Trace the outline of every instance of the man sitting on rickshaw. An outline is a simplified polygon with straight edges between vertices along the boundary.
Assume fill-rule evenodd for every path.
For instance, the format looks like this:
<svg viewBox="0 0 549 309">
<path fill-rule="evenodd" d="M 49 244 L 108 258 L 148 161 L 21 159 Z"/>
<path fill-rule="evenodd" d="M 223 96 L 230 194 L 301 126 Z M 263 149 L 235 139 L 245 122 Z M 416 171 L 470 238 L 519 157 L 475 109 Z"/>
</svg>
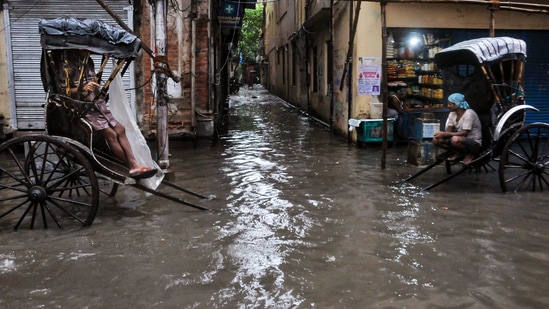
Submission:
<svg viewBox="0 0 549 309">
<path fill-rule="evenodd" d="M 96 98 L 100 95 L 100 86 L 95 79 L 96 76 L 93 61 L 86 50 L 67 50 L 60 53 L 61 58 L 58 62 L 58 84 L 61 90 L 65 90 L 66 94 L 72 98 L 77 100 L 89 102 L 95 102 L 94 106 L 86 113 L 85 117 L 95 131 L 99 133 L 106 140 L 108 145 L 114 156 L 125 163 L 129 169 L 129 176 L 135 178 L 148 178 L 154 176 L 157 172 L 156 168 L 151 167 L 141 166 L 136 159 L 125 131 L 125 127 L 116 120 L 107 106 L 107 101 L 102 97 Z"/>
<path fill-rule="evenodd" d="M 454 161 L 463 158 L 460 162 L 466 165 L 471 163 L 474 159 L 476 154 L 481 150 L 482 140 L 482 128 L 480 120 L 475 111 L 471 109 L 463 94 L 459 93 L 453 93 L 448 98 L 448 107 L 450 111 L 446 124 L 446 131 L 438 131 L 434 133 L 433 143 L 437 146 L 455 153 L 448 158 L 449 161 Z"/>
</svg>

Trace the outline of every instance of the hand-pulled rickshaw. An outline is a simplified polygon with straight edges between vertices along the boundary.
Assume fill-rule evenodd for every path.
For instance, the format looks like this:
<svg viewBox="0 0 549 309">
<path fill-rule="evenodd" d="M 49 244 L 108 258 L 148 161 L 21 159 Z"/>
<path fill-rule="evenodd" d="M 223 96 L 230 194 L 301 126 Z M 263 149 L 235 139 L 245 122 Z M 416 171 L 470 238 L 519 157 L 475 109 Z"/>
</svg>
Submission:
<svg viewBox="0 0 549 309">
<path fill-rule="evenodd" d="M 14 230 L 24 225 L 32 229 L 38 226 L 45 228 L 54 225 L 60 228 L 74 226 L 88 226 L 92 224 L 98 210 L 100 198 L 115 195 L 119 185 L 129 185 L 149 193 L 201 210 L 208 209 L 160 191 L 159 185 L 164 185 L 179 192 L 187 193 L 202 199 L 210 198 L 180 187 L 166 180 L 162 171 L 150 156 L 150 151 L 131 115 L 120 79 L 140 49 L 140 40 L 134 35 L 120 28 L 92 19 L 59 18 L 39 21 L 42 48 L 41 73 L 44 88 L 47 94 L 45 108 L 46 134 L 28 134 L 13 138 L 0 145 L 0 226 L 13 226 Z M 118 121 L 124 124 L 135 155 L 142 164 L 153 165 L 158 169 L 156 175 L 146 179 L 137 179 L 130 174 L 127 166 L 113 154 L 105 140 L 99 137 L 85 117 L 86 113 L 93 109 L 99 96 L 111 103 L 110 108 Z M 65 69 L 62 58 L 73 52 L 84 52 L 88 56 L 101 58 L 95 81 L 101 85 L 100 95 L 90 100 L 78 100 L 69 95 L 68 90 L 60 86 L 57 78 Z M 116 62 L 105 82 L 101 80 L 103 73 L 108 72 L 109 61 Z M 82 63 L 80 73 L 85 70 L 86 64 Z"/>
<path fill-rule="evenodd" d="M 429 190 L 467 171 L 497 170 L 490 165 L 491 161 L 498 163 L 499 182 L 502 191 L 541 191 L 549 186 L 549 176 L 547 170 L 549 162 L 549 124 L 538 122 L 525 125 L 526 110 L 539 111 L 534 107 L 526 104 L 523 83 L 524 64 L 526 57 L 526 45 L 523 40 L 507 37 L 473 39 L 458 43 L 443 50 L 435 55 L 435 61 L 442 75 L 447 93 L 458 92 L 464 94 L 471 107 L 479 116 L 483 128 L 482 136 L 483 144 L 481 150 L 470 164 L 463 165 L 456 171 L 452 171 L 452 163 L 446 159 L 453 153 L 446 151 L 437 156 L 434 162 L 403 181 L 409 181 L 444 162 L 446 167 L 447 177 L 423 189 Z"/>
</svg>

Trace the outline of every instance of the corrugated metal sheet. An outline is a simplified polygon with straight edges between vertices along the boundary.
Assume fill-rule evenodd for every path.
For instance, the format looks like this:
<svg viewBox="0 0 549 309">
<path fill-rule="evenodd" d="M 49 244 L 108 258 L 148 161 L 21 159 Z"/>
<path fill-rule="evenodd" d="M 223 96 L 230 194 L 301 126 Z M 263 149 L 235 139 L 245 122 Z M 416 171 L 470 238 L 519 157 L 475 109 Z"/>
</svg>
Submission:
<svg viewBox="0 0 549 309">
<path fill-rule="evenodd" d="M 11 44 L 11 53 L 13 73 L 13 83 L 16 114 L 15 127 L 20 130 L 39 130 L 44 129 L 44 111 L 43 107 L 45 95 L 41 82 L 40 71 L 40 59 L 41 55 L 40 36 L 38 30 L 38 23 L 41 18 L 56 18 L 62 16 L 70 16 L 80 18 L 90 18 L 99 19 L 112 24 L 117 24 L 108 13 L 94 0 L 79 0 L 75 1 L 59 0 L 44 0 L 40 1 L 22 0 L 10 0 L 8 5 L 9 15 L 9 29 Z M 127 0 L 109 0 L 108 5 L 120 18 L 127 22 L 128 12 L 125 8 L 129 6 Z M 124 85 L 129 89 L 129 74 L 125 74 Z M 95 63 L 100 63 L 100 58 L 94 59 Z"/>
<path fill-rule="evenodd" d="M 525 100 L 526 104 L 532 105 L 539 109 L 539 112 L 531 111 L 527 112 L 526 123 L 537 122 L 542 122 L 549 123 L 549 58 L 547 52 L 549 49 L 548 31 L 527 31 L 523 34 L 528 45 L 528 58 L 525 66 L 524 81 L 526 95 Z"/>
</svg>

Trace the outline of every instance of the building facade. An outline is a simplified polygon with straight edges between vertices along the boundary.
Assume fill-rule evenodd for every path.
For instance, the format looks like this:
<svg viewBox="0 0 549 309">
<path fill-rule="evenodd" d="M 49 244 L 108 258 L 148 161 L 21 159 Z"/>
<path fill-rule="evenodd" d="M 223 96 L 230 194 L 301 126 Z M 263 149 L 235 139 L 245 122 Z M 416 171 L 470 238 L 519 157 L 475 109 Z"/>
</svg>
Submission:
<svg viewBox="0 0 549 309">
<path fill-rule="evenodd" d="M 511 36 L 524 39 L 528 46 L 528 61 L 526 69 L 527 103 L 539 108 L 541 112 L 529 117 L 526 121 L 549 120 L 549 92 L 543 90 L 549 85 L 547 69 L 548 62 L 542 52 L 548 47 L 545 39 L 549 33 L 548 6 L 540 1 L 529 1 L 516 9 L 501 8 L 477 1 L 438 3 L 430 3 L 419 1 L 358 1 L 313 0 L 309 1 L 286 1 L 268 2 L 265 6 L 265 58 L 269 60 L 264 69 L 268 89 L 285 100 L 324 122 L 336 132 L 356 142 L 356 133 L 349 130 L 349 118 L 366 118 L 371 114 L 370 103 L 383 102 L 389 93 L 395 92 L 400 88 L 408 88 L 410 104 L 418 108 L 405 113 L 398 134 L 407 139 L 413 133 L 408 126 L 420 112 L 432 112 L 442 119 L 446 117 L 445 97 L 449 94 L 440 93 L 441 86 L 432 82 L 437 77 L 432 58 L 437 51 L 454 43 L 473 38 L 492 36 L 491 28 L 496 36 Z M 382 74 L 389 75 L 392 68 L 403 72 L 388 77 L 386 84 L 380 84 Z M 419 39 L 420 44 L 416 47 L 408 45 L 412 38 Z M 419 82 L 419 78 L 430 78 L 430 82 Z M 387 69 L 382 69 L 386 61 Z"/>
<path fill-rule="evenodd" d="M 165 0 L 166 20 L 166 59 L 165 63 L 177 81 L 168 78 L 168 132 L 171 137 L 212 138 L 227 106 L 230 69 L 231 43 L 236 46 L 240 32 L 240 24 L 246 8 L 255 8 L 256 0 L 229 1 L 205 0 Z M 98 19 L 111 24 L 117 23 L 111 14 L 114 14 L 131 29 L 151 51 L 155 52 L 156 34 L 156 0 L 108 0 L 109 13 L 95 0 L 78 1 L 78 5 L 66 0 L 43 0 L 38 2 L 23 0 L 1 1 L 0 28 L 0 113 L 5 117 L 3 131 L 8 135 L 13 133 L 44 130 L 44 92 L 40 76 L 41 49 L 38 28 L 38 20 L 66 16 Z M 146 136 L 154 137 L 157 128 L 156 111 L 155 72 L 158 65 L 144 49 L 124 77 L 124 85 L 138 124 Z"/>
</svg>

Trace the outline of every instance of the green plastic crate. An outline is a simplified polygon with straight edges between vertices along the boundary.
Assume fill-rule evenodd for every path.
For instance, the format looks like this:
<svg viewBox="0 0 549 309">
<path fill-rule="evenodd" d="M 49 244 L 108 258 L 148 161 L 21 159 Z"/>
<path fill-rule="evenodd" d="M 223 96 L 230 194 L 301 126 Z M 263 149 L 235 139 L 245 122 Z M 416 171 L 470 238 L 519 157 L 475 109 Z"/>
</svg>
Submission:
<svg viewBox="0 0 549 309">
<path fill-rule="evenodd" d="M 383 142 L 383 119 L 366 119 L 362 121 L 358 129 L 358 138 L 357 136 L 359 142 Z M 392 118 L 387 120 L 388 129 L 387 140 L 389 141 L 393 141 L 394 137 L 393 138 L 394 119 Z"/>
</svg>

